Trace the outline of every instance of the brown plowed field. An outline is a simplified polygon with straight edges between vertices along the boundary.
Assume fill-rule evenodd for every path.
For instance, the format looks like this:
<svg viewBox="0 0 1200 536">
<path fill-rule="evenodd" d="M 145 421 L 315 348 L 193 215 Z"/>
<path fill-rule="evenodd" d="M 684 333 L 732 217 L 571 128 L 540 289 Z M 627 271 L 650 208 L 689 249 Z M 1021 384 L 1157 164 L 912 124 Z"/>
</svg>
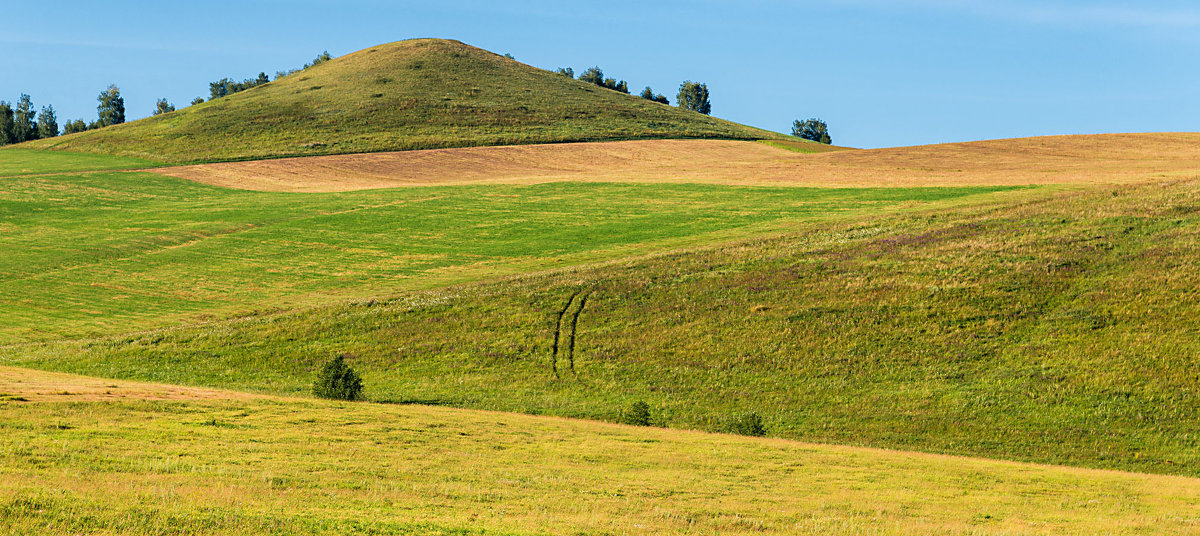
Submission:
<svg viewBox="0 0 1200 536">
<path fill-rule="evenodd" d="M 172 400 L 241 399 L 260 398 L 255 395 L 224 390 L 87 377 L 70 374 L 0 366 L 0 401 L 10 400 L 19 401 L 97 401 L 131 399 L 156 400 Z"/>
<path fill-rule="evenodd" d="M 712 140 L 656 140 L 445 149 L 281 159 L 172 167 L 154 170 L 159 173 L 225 187 L 266 191 L 327 192 L 396 187 L 480 183 L 528 183 L 558 181 L 609 181 L 692 182 L 755 185 L 836 186 L 940 186 L 1105 183 L 1118 183 L 1200 175 L 1200 133 L 1160 133 L 1041 137 L 881 149 L 802 154 L 755 142 Z"/>
</svg>

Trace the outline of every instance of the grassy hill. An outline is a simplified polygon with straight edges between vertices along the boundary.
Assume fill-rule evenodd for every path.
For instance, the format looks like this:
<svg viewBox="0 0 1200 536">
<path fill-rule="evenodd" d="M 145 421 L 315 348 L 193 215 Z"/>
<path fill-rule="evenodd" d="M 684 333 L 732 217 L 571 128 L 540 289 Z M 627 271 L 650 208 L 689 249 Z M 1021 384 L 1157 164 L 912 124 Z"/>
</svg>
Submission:
<svg viewBox="0 0 1200 536">
<path fill-rule="evenodd" d="M 1194 181 L 1067 189 L 1030 189 L 987 194 L 991 201 L 957 208 L 947 204 L 885 214 L 868 206 L 837 219 L 791 220 L 791 233 L 739 244 L 736 236 L 708 235 L 703 241 L 732 244 L 476 285 L 349 301 L 342 305 L 92 339 L 6 346 L 0 356 L 11 364 L 106 376 L 281 393 L 304 393 L 318 364 L 337 352 L 351 352 L 366 375 L 372 398 L 611 420 L 634 400 L 647 400 L 668 426 L 720 430 L 734 414 L 760 412 L 774 435 L 799 439 L 1191 475 L 1200 467 L 1195 429 L 1200 428 L 1200 346 L 1197 340 L 1200 216 Z M 283 254 L 290 250 L 321 252 L 334 226 L 301 221 L 220 238 L 194 251 L 169 247 L 129 266 L 165 264 L 183 270 L 166 286 L 181 297 L 163 296 L 162 307 L 176 307 L 191 296 L 226 293 L 213 286 L 229 280 L 245 296 L 270 296 L 274 280 L 294 280 L 304 289 L 326 288 L 344 276 L 349 288 L 368 288 L 352 266 Z M 126 307 L 145 299 L 155 278 L 100 257 L 84 271 L 38 270 L 53 278 L 76 278 L 75 285 L 22 287 L 61 289 L 24 305 L 9 317 L 36 330 L 79 329 L 79 312 L 98 308 L 93 319 L 129 326 L 127 318 L 159 320 L 169 309 Z M 529 250 L 549 238 L 527 227 L 530 214 L 503 203 L 480 223 L 514 225 L 508 239 L 498 227 L 477 226 L 455 247 L 470 257 L 493 247 L 548 260 L 568 252 L 560 247 L 605 236 L 581 227 L 560 246 Z M 605 201 L 599 206 L 627 231 L 648 228 L 632 215 L 648 206 L 619 201 L 611 184 L 589 192 L 585 185 L 557 184 L 548 192 L 492 190 L 496 200 L 545 197 L 559 207 L 571 192 Z M 803 200 L 804 191 L 706 186 L 684 188 L 710 201 L 726 195 L 740 208 L 714 215 L 719 222 L 753 206 L 768 213 Z M 663 202 L 676 186 L 650 185 L 626 193 Z M 251 244 L 264 255 L 247 267 L 245 285 L 231 278 Z M 339 258 L 361 254 L 363 246 L 347 243 L 331 250 Z M 391 205 L 392 218 L 417 215 L 418 205 Z M 38 310 L 57 299 L 79 302 L 50 314 Z M 824 197 L 815 207 L 825 210 L 847 202 L 846 198 Z M 346 230 L 374 228 L 370 220 L 354 217 Z M 525 265 L 529 271 L 554 268 L 555 262 Z M 426 253 L 412 244 L 397 250 Z M 380 264 L 369 251 L 362 262 Z"/>
<path fill-rule="evenodd" d="M 653 138 L 778 138 L 782 136 L 583 83 L 454 41 L 435 39 L 418 39 L 377 46 L 328 61 L 259 87 L 174 112 L 102 129 L 29 143 L 23 146 L 125 156 L 175 163 L 468 146 Z"/>
<path fill-rule="evenodd" d="M 0 181 L 0 343 L 74 336 L 92 336 L 215 319 L 278 308 L 318 305 L 524 272 L 556 268 L 753 235 L 805 221 L 821 221 L 852 215 L 941 205 L 1009 189 L 992 187 L 871 189 L 747 188 L 720 185 L 579 183 L 454 186 L 308 194 L 232 190 L 148 173 L 111 172 L 90 174 L 25 176 Z"/>
<path fill-rule="evenodd" d="M 784 535 L 811 534 L 892 535 L 1131 534 L 1184 533 L 1195 526 L 1200 480 L 854 448 L 447 408 L 283 399 L 0 368 L 0 505 L 0 535 L 147 534 L 303 534 L 482 535 L 679 534 Z"/>
</svg>

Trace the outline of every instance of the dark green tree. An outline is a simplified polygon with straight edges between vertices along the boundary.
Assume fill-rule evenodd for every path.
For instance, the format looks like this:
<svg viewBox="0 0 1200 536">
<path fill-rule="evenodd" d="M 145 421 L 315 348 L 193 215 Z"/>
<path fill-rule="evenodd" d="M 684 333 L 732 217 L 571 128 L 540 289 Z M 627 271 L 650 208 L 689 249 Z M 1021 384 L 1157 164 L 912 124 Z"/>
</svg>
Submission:
<svg viewBox="0 0 1200 536">
<path fill-rule="evenodd" d="M 566 67 L 562 68 L 556 69 L 556 73 L 565 76 L 569 78 L 574 78 L 574 70 L 570 67 Z"/>
<path fill-rule="evenodd" d="M 63 135 L 86 131 L 88 129 L 88 125 L 82 120 L 76 120 L 72 121 L 67 121 L 63 127 Z"/>
<path fill-rule="evenodd" d="M 361 378 L 345 361 L 346 355 L 339 355 L 326 363 L 318 375 L 313 387 L 313 394 L 317 397 L 341 400 L 355 400 L 360 399 L 363 387 Z"/>
<path fill-rule="evenodd" d="M 120 124 L 125 122 L 125 106 L 123 98 L 118 87 L 114 85 L 110 85 L 107 89 L 100 93 L 98 97 L 98 117 L 97 126 L 102 127 Z"/>
<path fill-rule="evenodd" d="M 196 97 L 191 101 L 190 105 L 196 105 L 205 102 L 203 98 L 201 97 Z"/>
<path fill-rule="evenodd" d="M 158 115 L 166 113 L 175 111 L 177 109 L 165 98 L 156 100 L 156 107 L 152 115 Z"/>
<path fill-rule="evenodd" d="M 587 69 L 579 76 L 579 80 L 585 82 L 594 84 L 599 86 L 603 86 L 605 80 L 603 71 L 598 66 L 594 66 Z"/>
<path fill-rule="evenodd" d="M 761 437 L 766 435 L 766 430 L 761 417 L 756 413 L 749 413 L 739 416 L 732 420 L 730 424 L 730 432 L 742 435 Z"/>
<path fill-rule="evenodd" d="M 26 94 L 22 94 L 14 111 L 14 133 L 15 143 L 38 139 L 38 131 L 36 118 L 37 114 L 35 110 L 30 96 Z"/>
<path fill-rule="evenodd" d="M 685 81 L 680 87 L 677 97 L 677 105 L 681 108 L 688 110 L 695 111 L 706 115 L 711 113 L 711 104 L 709 98 L 709 92 L 706 84 L 689 81 Z"/>
<path fill-rule="evenodd" d="M 669 100 L 665 96 L 661 94 L 655 94 L 649 86 L 648 86 L 641 92 L 640 96 L 644 99 L 665 104 L 669 104 Z"/>
<path fill-rule="evenodd" d="M 38 117 L 38 136 L 41 138 L 51 138 L 59 135 L 59 126 L 57 122 L 56 113 L 51 105 L 42 108 L 40 115 Z"/>
<path fill-rule="evenodd" d="M 15 134 L 14 129 L 15 125 L 14 118 L 14 113 L 11 104 L 5 101 L 0 101 L 0 145 L 5 145 L 15 143 Z"/>
<path fill-rule="evenodd" d="M 224 97 L 231 93 L 230 88 L 235 82 L 228 78 L 222 78 L 222 79 L 214 82 L 210 82 L 210 100 L 212 100 Z"/>
<path fill-rule="evenodd" d="M 793 121 L 792 134 L 801 138 L 826 144 L 831 144 L 831 139 L 827 125 L 824 121 L 816 118 L 813 118 L 802 121 L 798 120 Z"/>
<path fill-rule="evenodd" d="M 632 404 L 622 415 L 622 422 L 626 424 L 640 426 L 650 426 L 652 422 L 652 418 L 649 405 L 643 401 L 639 401 Z"/>
<path fill-rule="evenodd" d="M 258 76 L 255 80 L 255 85 L 260 85 L 268 83 L 270 80 L 268 76 L 265 72 L 260 72 Z"/>
</svg>

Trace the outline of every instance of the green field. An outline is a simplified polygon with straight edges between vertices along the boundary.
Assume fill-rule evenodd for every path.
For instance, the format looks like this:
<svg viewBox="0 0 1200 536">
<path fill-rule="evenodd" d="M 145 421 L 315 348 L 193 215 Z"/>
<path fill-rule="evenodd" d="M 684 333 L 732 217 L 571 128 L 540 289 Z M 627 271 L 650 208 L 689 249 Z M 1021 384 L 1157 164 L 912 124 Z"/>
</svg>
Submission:
<svg viewBox="0 0 1200 536">
<path fill-rule="evenodd" d="M 1068 190 L 1020 190 L 988 194 L 989 203 L 880 215 L 879 203 L 970 193 L 966 190 L 797 190 L 699 186 L 551 184 L 534 186 L 374 191 L 351 195 L 256 194 L 224 191 L 131 173 L 74 178 L 107 182 L 112 193 L 123 180 L 161 185 L 184 196 L 194 218 L 208 205 L 233 229 L 240 195 L 259 215 L 277 198 L 304 217 L 241 231 L 162 253 L 99 255 L 86 270 L 48 271 L 57 255 L 21 263 L 71 284 L 7 282 L 43 295 L 8 320 L 10 334 L 101 329 L 105 322 L 147 326 L 188 308 L 188 302 L 165 294 L 134 294 L 123 286 L 167 287 L 199 297 L 197 310 L 328 289 L 357 289 L 360 298 L 337 306 L 253 315 L 233 321 L 84 340 L 15 345 L 0 350 L 7 363 L 88 374 L 278 393 L 306 393 L 316 367 L 334 353 L 351 352 L 366 375 L 370 398 L 612 420 L 633 401 L 645 399 L 668 426 L 722 431 L 730 418 L 752 410 L 764 415 L 772 435 L 807 440 L 1190 475 L 1198 468 L 1196 383 L 1200 373 L 1196 288 L 1197 193 L 1191 183 Z M 576 244 L 623 246 L 764 221 L 764 215 L 787 218 L 794 230 L 778 237 L 438 290 L 402 293 L 404 266 L 437 272 L 453 262 L 413 260 L 383 272 L 379 264 L 443 228 L 427 248 L 453 248 L 472 262 L 477 255 L 506 262 L 601 255 Z M 432 196 L 464 194 L 425 212 L 420 203 L 313 222 L 304 200 L 339 199 L 357 207 L 365 195 L 390 208 L 396 196 Z M 553 358 L 555 332 L 567 345 L 579 294 L 589 296 L 578 322 L 573 374 L 565 347 Z M 401 216 L 447 219 L 420 232 L 379 228 Z M 54 229 L 51 208 L 35 204 L 39 228 Z M 99 309 L 89 324 L 68 305 L 86 302 Z M 179 225 L 184 216 L 153 209 L 156 221 Z M 563 206 L 589 223 L 564 228 Z M 97 294 L 119 292 L 151 313 Z M 60 295 L 59 317 L 38 312 Z M 159 253 L 167 243 L 129 241 Z M 661 210 L 654 220 L 638 219 L 651 204 Z M 833 220 L 825 211 L 858 206 Z M 29 245 L 17 244 L 9 253 L 20 258 Z M 60 234 L 39 242 L 70 244 Z M 537 227 L 533 213 L 554 215 Z M 261 256 L 240 260 L 252 246 Z"/>
<path fill-rule="evenodd" d="M 155 162 L 136 158 L 62 151 L 51 151 L 23 148 L 4 148 L 0 155 L 0 178 L 24 175 L 122 169 L 132 169 L 153 167 L 161 165 Z"/>
<path fill-rule="evenodd" d="M 525 271 L 548 269 L 751 234 L 800 222 L 927 206 L 1010 188 L 882 189 L 750 188 L 704 185 L 564 183 L 517 186 L 432 187 L 321 194 L 269 193 L 224 189 L 152 174 L 123 172 L 0 179 L 0 342 L 105 334 L 288 307 L 328 303 Z"/>
<path fill-rule="evenodd" d="M 446 408 L 271 399 L 144 401 L 126 398 L 87 402 L 79 380 L 21 371 L 16 382 L 47 381 L 40 387 L 57 391 L 44 401 L 0 401 L 0 535 L 150 534 L 386 534 L 459 535 L 508 534 L 953 535 L 1185 533 L 1199 522 L 1200 480 L 841 447 Z M 124 392 L 125 385 L 108 381 L 108 392 Z"/>
<path fill-rule="evenodd" d="M 452 40 L 418 39 L 382 45 L 340 57 L 258 87 L 178 111 L 97 130 L 32 142 L 25 146 L 127 156 L 170 162 L 192 162 L 452 147 L 653 138 L 776 139 L 784 136 L 613 91 L 539 69 Z"/>
</svg>

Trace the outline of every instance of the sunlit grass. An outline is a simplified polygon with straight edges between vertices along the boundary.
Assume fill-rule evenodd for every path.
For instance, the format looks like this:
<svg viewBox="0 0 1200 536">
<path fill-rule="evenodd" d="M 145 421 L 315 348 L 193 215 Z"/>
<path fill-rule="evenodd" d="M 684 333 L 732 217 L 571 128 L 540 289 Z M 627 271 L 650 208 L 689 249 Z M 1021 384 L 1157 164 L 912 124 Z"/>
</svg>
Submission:
<svg viewBox="0 0 1200 536">
<path fill-rule="evenodd" d="M 0 342 L 119 332 L 281 308 L 331 303 L 352 297 L 366 297 L 533 270 L 550 269 L 756 233 L 798 222 L 932 205 L 1000 191 L 1005 188 L 889 189 L 749 188 L 710 185 L 560 184 L 439 187 L 316 194 L 266 193 L 224 189 L 144 172 L 14 178 L 0 181 Z"/>
<path fill-rule="evenodd" d="M 1198 524 L 1199 480 L 821 445 L 446 408 L 258 398 L 141 401 L 131 396 L 153 397 L 169 388 L 109 381 L 118 398 L 93 402 L 96 380 L 4 369 L 4 390 L 41 401 L 0 401 L 0 534 L 557 534 L 847 534 L 852 535 L 1185 533 Z"/>
<path fill-rule="evenodd" d="M 732 417 L 752 410 L 762 415 L 770 435 L 799 439 L 1164 473 L 1198 475 L 1200 414 L 1196 384 L 1200 374 L 1200 271 L 1197 267 L 1200 198 L 1194 183 L 1186 183 L 989 194 L 1011 197 L 1000 203 L 888 215 L 873 213 L 795 224 L 794 232 L 781 236 L 473 285 L 357 300 L 341 305 L 76 342 L 11 346 L 0 351 L 8 362 L 96 375 L 281 393 L 306 394 L 314 370 L 333 355 L 348 351 L 365 376 L 368 397 L 375 400 L 423 401 L 456 406 L 615 420 L 633 401 L 646 400 L 665 425 L 723 431 Z M 572 293 L 591 292 L 578 321 L 574 373 L 551 368 L 557 316 Z"/>
</svg>

